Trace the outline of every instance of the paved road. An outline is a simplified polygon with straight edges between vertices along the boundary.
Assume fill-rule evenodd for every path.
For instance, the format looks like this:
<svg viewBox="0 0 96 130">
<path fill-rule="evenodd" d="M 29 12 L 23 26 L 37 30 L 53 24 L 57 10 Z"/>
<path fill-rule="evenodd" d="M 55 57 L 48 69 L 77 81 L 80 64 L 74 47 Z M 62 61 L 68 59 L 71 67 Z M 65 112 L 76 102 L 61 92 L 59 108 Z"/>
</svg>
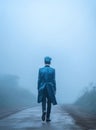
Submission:
<svg viewBox="0 0 96 130">
<path fill-rule="evenodd" d="M 7 117 L 4 119 L 0 120 L 0 130 L 83 130 L 83 129 L 76 125 L 74 120 L 69 115 L 69 114 L 62 110 L 63 109 L 59 106 L 56 106 L 52 108 L 51 118 L 52 120 L 50 123 L 42 122 L 41 117 L 41 107 L 39 106 L 37 107 L 35 107 L 20 111 L 20 112 L 10 115 L 12 116 Z"/>
</svg>

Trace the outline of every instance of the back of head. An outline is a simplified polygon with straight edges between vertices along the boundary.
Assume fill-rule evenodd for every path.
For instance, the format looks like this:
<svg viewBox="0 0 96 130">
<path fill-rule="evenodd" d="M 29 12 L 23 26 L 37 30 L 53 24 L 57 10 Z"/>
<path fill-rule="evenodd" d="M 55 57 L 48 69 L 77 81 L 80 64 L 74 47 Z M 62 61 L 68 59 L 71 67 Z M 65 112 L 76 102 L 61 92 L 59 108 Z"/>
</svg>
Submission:
<svg viewBox="0 0 96 130">
<path fill-rule="evenodd" d="M 51 64 L 51 60 L 53 59 L 48 56 L 47 55 L 44 59 L 44 63 L 47 64 Z"/>
</svg>

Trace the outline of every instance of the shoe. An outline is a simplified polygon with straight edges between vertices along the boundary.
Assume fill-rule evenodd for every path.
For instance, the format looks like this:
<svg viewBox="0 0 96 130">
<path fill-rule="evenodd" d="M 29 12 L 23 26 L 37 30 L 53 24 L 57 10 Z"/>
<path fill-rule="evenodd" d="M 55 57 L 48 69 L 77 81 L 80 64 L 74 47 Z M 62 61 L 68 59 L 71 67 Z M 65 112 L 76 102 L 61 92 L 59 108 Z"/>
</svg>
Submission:
<svg viewBox="0 0 96 130">
<path fill-rule="evenodd" d="M 42 117 L 42 121 L 45 121 L 46 113 L 47 112 L 43 112 Z"/>
<path fill-rule="evenodd" d="M 47 117 L 46 122 L 50 122 L 51 120 L 52 119 L 48 118 Z"/>
</svg>

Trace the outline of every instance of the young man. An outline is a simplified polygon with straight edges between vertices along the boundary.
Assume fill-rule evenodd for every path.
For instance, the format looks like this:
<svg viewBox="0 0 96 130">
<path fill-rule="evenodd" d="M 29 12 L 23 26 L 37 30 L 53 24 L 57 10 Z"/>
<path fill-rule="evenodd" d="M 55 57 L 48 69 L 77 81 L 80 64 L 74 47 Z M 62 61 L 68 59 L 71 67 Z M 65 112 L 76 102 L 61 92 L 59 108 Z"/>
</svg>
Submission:
<svg viewBox="0 0 96 130">
<path fill-rule="evenodd" d="M 38 80 L 38 103 L 42 102 L 42 120 L 45 121 L 45 118 L 47 122 L 51 121 L 50 119 L 51 107 L 51 103 L 53 103 L 53 105 L 56 105 L 57 103 L 55 96 L 56 92 L 56 88 L 55 73 L 55 69 L 50 67 L 51 62 L 51 58 L 47 56 L 47 57 L 44 58 L 45 67 L 44 65 L 44 67 L 39 69 Z M 47 106 L 47 111 L 46 108 L 46 104 Z"/>
</svg>

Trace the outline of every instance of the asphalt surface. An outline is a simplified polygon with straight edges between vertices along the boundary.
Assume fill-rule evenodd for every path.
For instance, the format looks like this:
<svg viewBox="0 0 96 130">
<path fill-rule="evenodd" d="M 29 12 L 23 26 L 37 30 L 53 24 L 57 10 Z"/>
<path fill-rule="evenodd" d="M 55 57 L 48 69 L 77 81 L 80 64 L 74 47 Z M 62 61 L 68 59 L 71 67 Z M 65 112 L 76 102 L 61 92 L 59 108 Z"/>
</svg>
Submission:
<svg viewBox="0 0 96 130">
<path fill-rule="evenodd" d="M 62 107 L 57 105 L 58 106 L 54 106 L 52 107 L 51 118 L 51 122 L 49 123 L 48 124 L 45 120 L 44 123 L 41 119 L 41 106 L 34 107 L 23 110 L 9 116 L 1 120 L 0 121 L 0 130 L 82 130 L 84 129 L 77 125 L 76 125 L 74 120 L 66 111 L 62 110 Z"/>
</svg>

